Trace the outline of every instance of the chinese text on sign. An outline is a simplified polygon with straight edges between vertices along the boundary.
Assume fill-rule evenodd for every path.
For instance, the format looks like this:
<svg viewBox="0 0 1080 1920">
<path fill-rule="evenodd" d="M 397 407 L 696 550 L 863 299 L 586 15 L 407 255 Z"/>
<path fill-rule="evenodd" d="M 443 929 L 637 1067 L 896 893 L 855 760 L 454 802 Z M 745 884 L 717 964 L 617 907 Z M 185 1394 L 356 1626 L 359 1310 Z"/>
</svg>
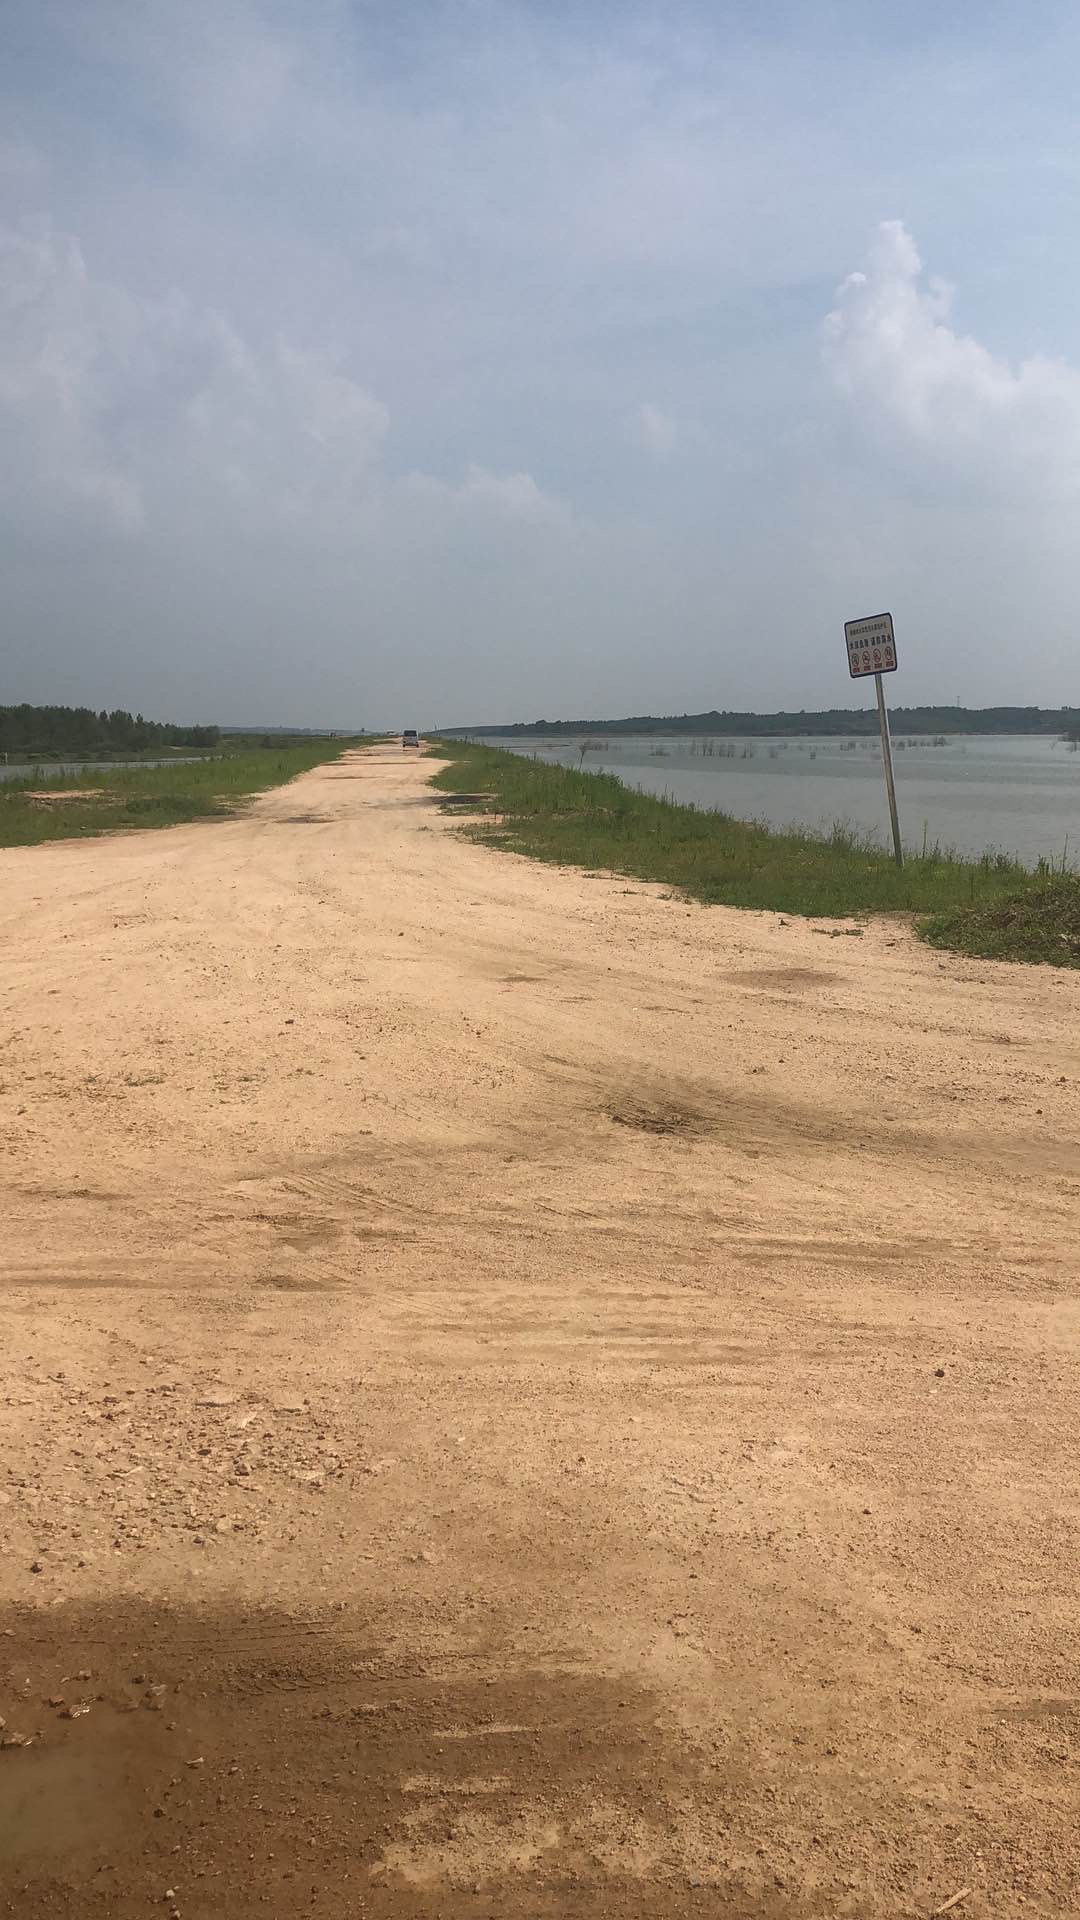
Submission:
<svg viewBox="0 0 1080 1920">
<path fill-rule="evenodd" d="M 886 613 L 845 622 L 845 636 L 851 677 L 895 671 L 897 664 L 892 614 Z"/>
</svg>

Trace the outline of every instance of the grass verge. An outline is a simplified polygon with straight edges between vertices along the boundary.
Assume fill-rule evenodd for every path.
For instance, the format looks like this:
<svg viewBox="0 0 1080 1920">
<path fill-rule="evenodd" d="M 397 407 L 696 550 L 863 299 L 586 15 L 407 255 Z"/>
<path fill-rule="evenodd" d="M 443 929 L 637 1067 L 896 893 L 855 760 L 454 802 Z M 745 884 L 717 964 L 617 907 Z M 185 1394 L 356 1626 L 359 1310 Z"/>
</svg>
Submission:
<svg viewBox="0 0 1080 1920">
<path fill-rule="evenodd" d="M 229 754 L 187 765 L 129 768 L 96 766 L 71 775 L 51 778 L 44 774 L 20 781 L 0 781 L 0 847 L 24 846 L 99 834 L 119 829 L 163 827 L 227 814 L 239 800 L 286 782 L 298 774 L 338 756 L 348 742 L 320 740 L 302 744 Z"/>
<path fill-rule="evenodd" d="M 1080 968 L 1080 876 L 1066 873 L 1042 879 L 1000 899 L 935 915 L 919 929 L 933 946 L 961 951 L 974 956 L 1008 959 Z"/>
<path fill-rule="evenodd" d="M 1080 880 L 1043 871 L 1033 874 L 1002 854 L 969 861 L 935 848 L 908 859 L 902 871 L 878 847 L 841 826 L 826 838 L 802 832 L 782 832 L 633 791 L 611 774 L 583 772 L 486 747 L 443 740 L 430 750 L 451 763 L 435 776 L 434 786 L 448 793 L 488 794 L 492 821 L 469 829 L 473 838 L 535 858 L 667 884 L 700 901 L 813 916 L 855 916 L 894 911 L 932 917 L 922 931 L 938 945 L 1005 958 L 1077 964 L 1067 925 L 1054 917 L 1078 910 Z M 1003 916 L 992 944 L 978 944 L 978 929 L 995 912 Z"/>
</svg>

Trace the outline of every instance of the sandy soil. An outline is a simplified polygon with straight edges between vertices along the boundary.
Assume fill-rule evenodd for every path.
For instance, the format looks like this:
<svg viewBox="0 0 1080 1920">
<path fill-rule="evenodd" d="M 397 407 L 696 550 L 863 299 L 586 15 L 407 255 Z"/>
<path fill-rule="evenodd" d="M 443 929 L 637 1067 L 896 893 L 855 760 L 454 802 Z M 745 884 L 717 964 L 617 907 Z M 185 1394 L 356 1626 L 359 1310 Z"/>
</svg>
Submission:
<svg viewBox="0 0 1080 1920">
<path fill-rule="evenodd" d="M 208 1916 L 901 1916 L 929 1914 L 962 1890 L 961 1920 L 1080 1912 L 1077 1417 L 1080 975 L 942 958 L 883 921 L 862 932 L 691 905 L 617 878 L 558 871 L 466 844 L 425 785 L 431 764 L 382 749 L 307 775 L 233 822 L 0 853 L 0 1599 L 0 1913 Z"/>
</svg>

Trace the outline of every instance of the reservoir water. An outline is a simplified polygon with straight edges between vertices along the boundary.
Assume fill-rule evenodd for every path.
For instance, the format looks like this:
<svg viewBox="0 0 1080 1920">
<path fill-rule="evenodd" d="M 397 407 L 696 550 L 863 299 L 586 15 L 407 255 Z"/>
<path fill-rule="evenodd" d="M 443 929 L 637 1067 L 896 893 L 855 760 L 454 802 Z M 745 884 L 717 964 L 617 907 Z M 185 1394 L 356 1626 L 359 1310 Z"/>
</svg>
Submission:
<svg viewBox="0 0 1080 1920">
<path fill-rule="evenodd" d="M 544 760 L 610 772 L 640 790 L 779 828 L 798 827 L 826 834 L 838 823 L 873 837 L 883 848 L 890 842 L 879 738 L 691 739 L 685 736 L 612 736 L 594 735 L 515 738 L 475 735 L 469 737 Z M 936 844 L 969 857 L 1002 851 L 1033 867 L 1040 859 L 1080 866 L 1080 753 L 1058 738 L 1034 736 L 952 736 L 935 745 L 929 737 L 898 734 L 893 741 L 898 802 L 904 844 L 912 853 Z M 582 758 L 584 740 L 592 742 Z"/>
<path fill-rule="evenodd" d="M 212 756 L 204 755 L 171 755 L 166 759 L 154 759 L 95 761 L 46 761 L 15 764 L 0 763 L 0 781 L 33 778 L 43 781 L 89 772 L 106 773 L 127 768 L 155 768 L 168 766 L 195 764 Z"/>
</svg>

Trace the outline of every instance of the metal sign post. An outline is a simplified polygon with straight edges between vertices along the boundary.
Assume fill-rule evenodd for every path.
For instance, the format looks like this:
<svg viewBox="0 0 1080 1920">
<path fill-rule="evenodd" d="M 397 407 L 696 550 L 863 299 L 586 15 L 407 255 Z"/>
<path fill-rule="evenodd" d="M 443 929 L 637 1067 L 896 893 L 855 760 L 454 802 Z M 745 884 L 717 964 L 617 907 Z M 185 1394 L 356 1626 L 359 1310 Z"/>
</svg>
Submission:
<svg viewBox="0 0 1080 1920">
<path fill-rule="evenodd" d="M 882 682 L 882 673 L 897 671 L 897 662 L 892 615 L 887 613 L 846 622 L 845 633 L 850 677 L 857 678 L 874 674 L 885 777 L 895 858 L 898 868 L 904 865 L 896 799 L 889 723 Z"/>
</svg>

